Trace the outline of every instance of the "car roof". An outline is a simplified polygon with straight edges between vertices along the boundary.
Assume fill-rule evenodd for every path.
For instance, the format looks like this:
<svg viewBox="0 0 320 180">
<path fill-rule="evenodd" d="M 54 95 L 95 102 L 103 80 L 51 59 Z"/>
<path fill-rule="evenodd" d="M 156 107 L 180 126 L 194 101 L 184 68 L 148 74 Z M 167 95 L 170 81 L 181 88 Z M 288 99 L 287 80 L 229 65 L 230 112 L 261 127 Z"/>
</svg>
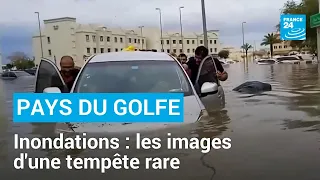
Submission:
<svg viewBox="0 0 320 180">
<path fill-rule="evenodd" d="M 158 52 L 138 51 L 126 51 L 124 52 L 113 52 L 98 54 L 94 56 L 90 59 L 88 63 L 104 62 L 115 61 L 152 61 L 156 60 L 165 61 L 174 61 L 174 60 L 169 54 L 162 52 Z"/>
</svg>

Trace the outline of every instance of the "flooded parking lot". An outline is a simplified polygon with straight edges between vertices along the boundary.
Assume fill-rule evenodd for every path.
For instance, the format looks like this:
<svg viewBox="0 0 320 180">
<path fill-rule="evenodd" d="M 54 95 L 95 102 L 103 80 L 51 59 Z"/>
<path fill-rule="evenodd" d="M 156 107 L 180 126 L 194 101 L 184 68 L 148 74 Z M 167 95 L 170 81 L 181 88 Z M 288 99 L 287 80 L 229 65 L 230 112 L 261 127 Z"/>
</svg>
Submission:
<svg viewBox="0 0 320 180">
<path fill-rule="evenodd" d="M 179 170 L 171 171 L 146 171 L 142 170 L 130 171 L 110 171 L 105 174 L 97 172 L 88 172 L 82 173 L 78 171 L 74 174 L 74 177 L 78 175 L 77 179 L 87 179 L 95 176 L 104 178 L 119 179 L 129 178 L 134 179 L 187 179 L 250 180 L 263 179 L 320 180 L 320 72 L 320 66 L 316 64 L 304 65 L 293 65 L 285 64 L 263 65 L 236 63 L 226 69 L 229 74 L 229 80 L 222 83 L 226 96 L 226 108 L 220 111 L 210 113 L 210 119 L 188 126 L 167 130 L 174 135 L 181 137 L 228 137 L 232 139 L 232 147 L 228 150 L 213 150 L 204 156 L 200 151 L 183 150 L 173 151 L 162 149 L 158 151 L 139 152 L 134 150 L 126 151 L 120 148 L 118 153 L 127 154 L 133 156 L 137 156 L 180 157 L 182 166 Z M 4 102 L 1 106 L 0 136 L 0 167 L 12 166 L 11 155 L 15 154 L 13 148 L 13 134 L 17 133 L 26 136 L 50 136 L 53 130 L 51 124 L 13 124 L 11 116 L 12 106 L 12 92 L 32 92 L 34 80 L 30 79 L 21 81 L 18 79 L 13 81 L 0 81 L 1 90 L 0 95 Z M 273 90 L 256 96 L 232 92 L 233 88 L 248 80 L 256 80 L 266 82 L 272 85 Z M 78 156 L 106 156 L 116 151 L 88 151 L 67 152 L 33 151 L 29 152 L 38 156 L 57 156 L 62 157 L 66 154 L 72 154 Z M 41 179 L 54 179 L 58 177 L 40 173 L 33 177 Z M 152 136 L 164 136 L 164 132 L 153 132 Z M 68 173 L 63 179 L 69 176 L 73 173 Z"/>
</svg>

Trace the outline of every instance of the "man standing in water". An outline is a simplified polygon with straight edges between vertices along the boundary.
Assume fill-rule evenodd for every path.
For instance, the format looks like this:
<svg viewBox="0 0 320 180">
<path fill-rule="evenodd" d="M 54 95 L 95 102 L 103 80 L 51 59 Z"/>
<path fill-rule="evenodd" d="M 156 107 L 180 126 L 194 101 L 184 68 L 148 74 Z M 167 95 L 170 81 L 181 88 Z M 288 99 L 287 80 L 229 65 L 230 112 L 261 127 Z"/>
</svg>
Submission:
<svg viewBox="0 0 320 180">
<path fill-rule="evenodd" d="M 195 52 L 195 56 L 190 58 L 188 62 L 187 61 L 188 69 L 186 70 L 193 84 L 195 84 L 195 83 L 199 69 L 199 64 L 200 66 L 201 61 L 209 55 L 209 52 L 207 48 L 203 46 L 200 46 L 196 48 Z M 228 76 L 227 72 L 224 69 L 222 65 L 218 59 L 213 57 L 213 61 L 207 61 L 210 63 L 204 63 L 202 69 L 204 69 L 204 75 L 202 72 L 201 76 L 206 75 L 205 71 L 206 72 L 208 73 L 207 77 L 214 77 L 209 75 L 209 73 L 214 72 L 216 73 L 216 78 L 221 81 L 223 81 L 227 80 Z M 206 79 L 210 80 L 207 78 L 206 78 Z M 212 57 L 210 57 L 211 58 L 212 60 Z M 215 69 L 216 66 L 216 71 Z"/>
<path fill-rule="evenodd" d="M 75 64 L 73 58 L 70 56 L 64 56 L 61 58 L 60 65 L 61 69 L 60 73 L 61 73 L 63 79 L 67 86 L 69 91 L 70 91 L 77 76 L 80 70 L 76 68 L 75 69 Z"/>
</svg>

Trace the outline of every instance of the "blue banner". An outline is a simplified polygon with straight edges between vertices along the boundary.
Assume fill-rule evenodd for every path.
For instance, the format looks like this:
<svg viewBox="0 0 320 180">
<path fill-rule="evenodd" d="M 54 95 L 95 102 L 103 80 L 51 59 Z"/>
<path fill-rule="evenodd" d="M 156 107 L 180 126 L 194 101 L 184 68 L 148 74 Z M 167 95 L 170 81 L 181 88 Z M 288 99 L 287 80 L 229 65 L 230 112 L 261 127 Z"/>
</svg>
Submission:
<svg viewBox="0 0 320 180">
<path fill-rule="evenodd" d="M 63 93 L 59 94 L 55 93 L 14 93 L 13 98 L 13 122 L 26 122 L 30 123 L 39 122 L 51 122 L 55 123 L 68 122 L 117 122 L 122 123 L 126 122 L 130 123 L 135 122 L 175 123 L 184 121 L 184 108 L 183 93 Z"/>
</svg>

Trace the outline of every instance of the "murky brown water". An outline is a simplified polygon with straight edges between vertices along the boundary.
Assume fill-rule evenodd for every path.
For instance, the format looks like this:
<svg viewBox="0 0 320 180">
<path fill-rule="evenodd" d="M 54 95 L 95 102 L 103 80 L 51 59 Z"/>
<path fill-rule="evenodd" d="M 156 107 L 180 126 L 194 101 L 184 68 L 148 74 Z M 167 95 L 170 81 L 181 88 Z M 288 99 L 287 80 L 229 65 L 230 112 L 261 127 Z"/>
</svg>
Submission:
<svg viewBox="0 0 320 180">
<path fill-rule="evenodd" d="M 224 137 L 231 137 L 233 147 L 229 150 L 213 150 L 204 157 L 199 151 L 184 150 L 170 151 L 163 149 L 156 151 L 148 151 L 126 150 L 122 147 L 116 152 L 112 150 L 98 151 L 89 150 L 85 151 L 60 152 L 44 151 L 33 151 L 29 153 L 39 156 L 52 156 L 64 157 L 66 153 L 80 156 L 112 156 L 117 152 L 122 155 L 144 157 L 148 156 L 169 157 L 178 156 L 181 160 L 181 169 L 173 171 L 146 171 L 142 170 L 130 171 L 117 170 L 109 171 L 105 174 L 91 171 L 76 171 L 73 175 L 71 171 L 60 177 L 64 179 L 71 176 L 78 179 L 128 179 L 190 179 L 194 180 L 211 179 L 213 174 L 213 179 L 224 180 L 302 180 L 320 180 L 320 65 L 268 65 L 242 64 L 232 64 L 227 70 L 230 75 L 230 79 L 223 83 L 226 95 L 226 108 L 211 115 L 209 120 L 193 125 L 165 131 L 177 136 Z M 26 124 L 12 124 L 11 119 L 11 93 L 32 90 L 32 82 L 0 82 L 0 86 L 5 90 L 0 93 L 0 99 L 3 95 L 6 102 L 5 107 L 0 109 L 2 117 L 0 124 L 0 163 L 2 168 L 12 166 L 11 156 L 18 154 L 13 150 L 12 133 L 28 136 L 47 136 L 51 132 L 49 124 L 36 125 Z M 232 92 L 232 88 L 248 80 L 256 80 L 271 83 L 273 87 L 273 91 L 257 96 L 244 95 Z M 57 179 L 63 172 L 51 171 L 45 171 L 45 173 L 33 174 L 33 178 L 46 179 Z M 147 136 L 164 136 L 166 132 L 153 132 Z M 9 115 L 4 117 L 4 109 Z M 121 137 L 130 136 L 122 134 Z M 113 135 L 105 134 L 109 137 Z"/>
</svg>

